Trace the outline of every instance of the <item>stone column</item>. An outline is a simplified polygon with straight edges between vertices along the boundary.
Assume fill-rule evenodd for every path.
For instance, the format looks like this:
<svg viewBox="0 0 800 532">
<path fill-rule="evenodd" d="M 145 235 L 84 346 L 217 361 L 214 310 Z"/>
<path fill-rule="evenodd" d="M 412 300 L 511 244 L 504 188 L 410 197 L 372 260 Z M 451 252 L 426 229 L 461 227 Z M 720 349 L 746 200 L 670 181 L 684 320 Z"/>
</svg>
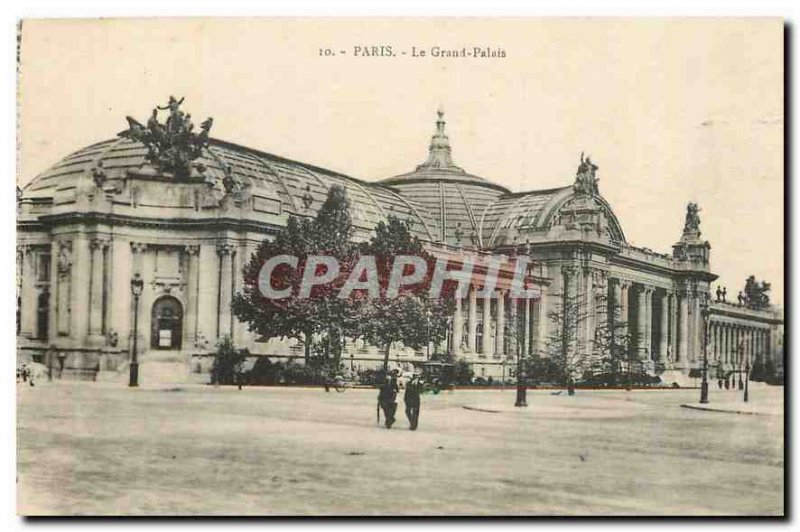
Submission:
<svg viewBox="0 0 800 532">
<path fill-rule="evenodd" d="M 757 356 L 762 362 L 766 362 L 764 354 L 764 331 L 761 329 L 759 329 L 758 336 L 758 343 Z"/>
<path fill-rule="evenodd" d="M 106 275 L 108 280 L 108 296 L 107 313 L 108 333 L 114 332 L 117 340 L 117 347 L 126 348 L 132 324 L 131 287 L 132 272 L 133 268 L 130 243 L 115 237 L 110 243 L 108 254 L 108 265 L 109 271 Z"/>
<path fill-rule="evenodd" d="M 715 322 L 712 327 L 713 335 L 713 350 L 714 358 L 718 363 L 720 360 L 721 351 L 720 347 L 721 337 L 719 323 Z"/>
<path fill-rule="evenodd" d="M 468 336 L 467 341 L 468 349 L 472 354 L 476 353 L 477 320 L 477 295 L 474 287 L 470 287 L 468 297 Z"/>
<path fill-rule="evenodd" d="M 539 298 L 537 300 L 538 304 L 537 337 L 536 343 L 537 349 L 541 351 L 547 344 L 548 338 L 549 317 L 548 316 L 548 301 L 547 290 L 541 290 Z"/>
<path fill-rule="evenodd" d="M 723 364 L 727 364 L 729 357 L 728 334 L 728 328 L 727 324 L 723 323 L 721 325 L 721 360 Z"/>
<path fill-rule="evenodd" d="M 509 318 L 510 324 L 509 331 L 511 335 L 511 340 L 508 351 L 505 355 L 509 356 L 515 356 L 519 353 L 520 344 L 519 331 L 520 331 L 518 310 L 519 300 L 509 296 L 508 306 L 509 304 Z"/>
<path fill-rule="evenodd" d="M 200 267 L 199 263 L 200 245 L 187 245 L 185 249 L 188 259 L 187 303 L 187 309 L 185 318 L 187 347 L 194 346 L 197 339 L 199 320 L 199 281 Z"/>
<path fill-rule="evenodd" d="M 688 291 L 684 291 L 680 293 L 680 305 L 679 328 L 678 351 L 676 359 L 681 361 L 685 364 L 689 362 L 688 353 L 688 324 L 689 320 L 688 315 Z"/>
<path fill-rule="evenodd" d="M 491 313 L 491 297 L 487 296 L 483 298 L 482 313 L 483 332 L 482 337 L 482 355 L 487 358 L 493 356 L 491 329 L 492 328 Z"/>
<path fill-rule="evenodd" d="M 233 285 L 232 290 L 232 297 L 244 289 L 244 283 L 243 270 L 250 256 L 246 243 L 241 242 L 236 251 L 234 258 Z M 239 321 L 233 313 L 232 314 L 234 337 L 240 345 L 247 345 L 250 334 L 245 323 Z M 432 353 L 436 350 L 431 350 Z"/>
<path fill-rule="evenodd" d="M 213 244 L 201 244 L 198 265 L 198 277 L 197 306 L 198 310 L 195 346 L 202 351 L 209 352 L 213 350 L 215 345 L 218 322 L 219 280 L 220 280 L 219 257 Z"/>
<path fill-rule="evenodd" d="M 71 318 L 70 319 L 71 283 L 72 255 L 72 241 L 58 240 L 53 245 L 55 259 L 55 263 L 53 269 L 55 279 L 57 279 L 57 289 L 55 295 L 55 313 L 56 331 L 58 336 L 66 336 L 70 334 Z"/>
<path fill-rule="evenodd" d="M 456 292 L 455 297 L 455 309 L 452 324 L 452 350 L 451 354 L 454 356 L 460 354 L 462 342 L 463 342 L 463 321 L 461 297 Z"/>
<path fill-rule="evenodd" d="M 148 332 L 150 329 L 146 300 L 146 296 L 147 290 L 145 290 L 139 298 L 137 339 L 137 351 L 140 352 L 150 343 L 145 341 L 148 337 Z M 147 249 L 147 244 L 138 242 L 131 242 L 132 264 L 131 278 L 139 274 L 145 282 L 145 289 L 147 286 L 147 281 L 145 278 L 144 260 Z M 130 309 L 129 346 L 132 354 L 133 342 L 133 323 L 135 315 L 137 311 L 135 307 L 135 299 L 131 294 L 130 301 Z M 130 294 L 130 284 L 128 284 L 128 291 Z"/>
<path fill-rule="evenodd" d="M 725 363 L 730 364 L 731 362 L 731 326 L 725 323 Z"/>
<path fill-rule="evenodd" d="M 669 325 L 669 295 L 666 291 L 661 298 L 661 324 L 659 342 L 658 362 L 661 364 L 665 364 L 667 360 Z"/>
<path fill-rule="evenodd" d="M 622 280 L 620 282 L 620 321 L 625 325 L 623 330 L 626 335 L 630 330 L 629 315 L 628 311 L 629 291 L 631 287 L 631 282 Z"/>
<path fill-rule="evenodd" d="M 631 282 L 626 280 L 620 280 L 620 293 L 621 297 L 620 302 L 620 322 L 624 325 L 621 327 L 621 331 L 624 341 L 627 345 L 624 347 L 627 353 L 630 349 L 630 334 L 629 311 L 629 293 Z"/>
<path fill-rule="evenodd" d="M 735 353 L 734 362 L 737 368 L 743 360 L 743 344 L 742 331 L 741 327 L 737 325 L 734 329 L 734 337 L 735 341 L 734 348 Z"/>
<path fill-rule="evenodd" d="M 678 330 L 679 308 L 679 303 L 677 294 L 674 290 L 669 292 L 670 306 L 670 326 L 669 349 L 671 352 L 671 362 L 677 361 L 678 341 Z"/>
<path fill-rule="evenodd" d="M 640 360 L 644 360 L 645 356 L 645 351 L 647 343 L 647 288 L 640 285 L 637 294 L 637 358 Z"/>
<path fill-rule="evenodd" d="M 95 237 L 90 240 L 91 258 L 90 298 L 89 325 L 89 333 L 95 342 L 102 340 L 103 311 L 103 294 L 105 287 L 105 259 L 104 261 L 105 250 L 108 249 L 109 242 L 107 238 L 99 237 Z"/>
<path fill-rule="evenodd" d="M 543 327 L 542 322 L 546 319 L 542 310 L 542 299 L 530 298 L 532 326 L 531 331 L 531 344 L 530 351 L 533 356 L 538 356 L 542 345 L 545 345 L 546 340 L 542 338 L 543 332 Z"/>
<path fill-rule="evenodd" d="M 645 355 L 648 360 L 655 360 L 653 349 L 653 297 L 654 287 L 646 287 L 645 290 L 646 312 L 645 345 Z"/>
<path fill-rule="evenodd" d="M 22 305 L 22 298 L 24 273 L 25 247 L 17 244 L 16 249 L 16 267 L 15 290 L 17 313 L 16 319 L 20 321 L 17 325 L 17 333 L 18 335 L 22 332 L 21 322 L 22 318 L 21 314 L 23 310 Z"/>
<path fill-rule="evenodd" d="M 594 284 L 593 271 L 587 268 L 584 271 L 585 282 L 584 291 L 586 303 L 585 308 L 585 318 L 583 337 L 583 346 L 584 353 L 588 355 L 592 353 L 593 349 L 594 329 L 594 314 L 595 310 L 594 301 Z"/>
<path fill-rule="evenodd" d="M 36 321 L 38 302 L 38 293 L 35 286 L 36 280 L 36 258 L 38 255 L 32 251 L 30 247 L 26 246 L 22 246 L 19 251 L 21 264 L 20 265 L 20 274 L 21 290 L 19 296 L 21 300 L 20 332 L 21 336 L 32 338 L 36 336 Z"/>
<path fill-rule="evenodd" d="M 506 352 L 505 345 L 505 328 L 506 324 L 505 317 L 505 302 L 506 292 L 501 290 L 498 294 L 497 303 L 497 319 L 496 321 L 497 325 L 496 344 L 495 355 L 500 357 L 505 356 Z"/>
<path fill-rule="evenodd" d="M 741 365 L 744 370 L 746 360 L 748 356 L 747 341 L 747 331 L 746 327 L 741 327 L 740 332 L 740 340 L 741 348 L 740 353 Z"/>
<path fill-rule="evenodd" d="M 609 316 L 609 327 L 613 330 L 618 322 L 621 321 L 621 312 L 620 308 L 622 293 L 620 280 L 615 278 L 611 282 L 611 313 Z"/>
<path fill-rule="evenodd" d="M 753 330 L 753 356 L 755 361 L 759 361 L 760 351 L 760 329 L 756 327 Z"/>
<path fill-rule="evenodd" d="M 596 347 L 595 343 L 598 327 L 605 327 L 608 331 L 612 331 L 610 327 L 611 323 L 608 313 L 609 281 L 608 273 L 599 269 L 596 273 L 595 278 L 593 297 L 594 304 L 593 325 L 591 333 L 592 347 L 592 352 L 596 352 Z"/>
<path fill-rule="evenodd" d="M 458 294 L 455 294 L 455 309 L 453 312 L 453 330 L 451 334 L 452 336 L 451 355 L 455 356 L 461 352 L 461 344 L 464 340 L 464 317 L 461 313 L 461 299 Z"/>
<path fill-rule="evenodd" d="M 531 299 L 523 299 L 524 310 L 523 323 L 523 327 L 521 327 L 523 338 L 522 337 L 523 355 L 528 356 L 532 348 L 531 329 L 531 321 L 532 317 L 531 308 Z"/>
<path fill-rule="evenodd" d="M 232 291 L 232 256 L 234 249 L 233 244 L 226 242 L 222 242 L 217 245 L 217 253 L 219 257 L 219 277 L 220 281 L 219 284 L 217 316 L 217 337 L 220 338 L 226 335 L 231 335 L 232 331 L 232 317 L 230 308 Z"/>
<path fill-rule="evenodd" d="M 84 235 L 73 240 L 72 256 L 73 262 L 71 270 L 70 327 L 70 335 L 76 346 L 83 346 L 89 331 L 88 323 L 90 304 L 90 256 L 89 241 Z"/>
<path fill-rule="evenodd" d="M 691 338 L 694 346 L 694 356 L 693 360 L 697 362 L 702 361 L 703 355 L 703 335 L 705 333 L 702 314 L 700 308 L 700 299 L 701 295 L 698 291 L 692 301 L 693 324 L 694 330 Z"/>
</svg>

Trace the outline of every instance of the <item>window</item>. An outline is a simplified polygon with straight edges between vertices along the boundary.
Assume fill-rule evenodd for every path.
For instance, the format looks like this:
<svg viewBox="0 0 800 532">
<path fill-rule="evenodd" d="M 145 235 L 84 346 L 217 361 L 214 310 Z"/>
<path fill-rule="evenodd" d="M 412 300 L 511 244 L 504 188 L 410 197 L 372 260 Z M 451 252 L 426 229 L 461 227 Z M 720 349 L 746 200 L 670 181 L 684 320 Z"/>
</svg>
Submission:
<svg viewBox="0 0 800 532">
<path fill-rule="evenodd" d="M 51 257 L 49 253 L 42 253 L 39 257 L 38 265 L 37 280 L 40 282 L 49 282 L 50 278 Z"/>
</svg>

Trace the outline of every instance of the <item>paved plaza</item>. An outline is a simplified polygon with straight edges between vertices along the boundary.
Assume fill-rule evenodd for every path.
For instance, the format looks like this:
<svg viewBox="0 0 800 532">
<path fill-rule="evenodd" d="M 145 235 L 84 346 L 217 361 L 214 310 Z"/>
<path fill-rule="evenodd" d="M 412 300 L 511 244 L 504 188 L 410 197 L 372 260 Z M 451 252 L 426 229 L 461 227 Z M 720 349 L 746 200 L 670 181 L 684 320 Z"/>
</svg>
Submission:
<svg viewBox="0 0 800 532">
<path fill-rule="evenodd" d="M 410 432 L 399 401 L 398 422 L 391 431 L 376 425 L 376 390 L 353 389 L 335 394 L 312 388 L 237 388 L 190 385 L 176 388 L 130 389 L 112 383 L 42 382 L 33 387 L 18 385 L 18 470 L 19 512 L 23 514 L 294 515 L 300 514 L 503 515 L 781 515 L 784 509 L 783 389 L 756 385 L 751 389 L 751 405 L 764 404 L 761 416 L 696 410 L 680 406 L 697 402 L 698 390 L 624 391 L 580 391 L 573 397 L 548 391 L 529 391 L 528 409 L 514 409 L 514 390 L 461 390 L 423 397 L 420 429 Z M 741 402 L 741 392 L 711 390 L 711 405 Z"/>
</svg>

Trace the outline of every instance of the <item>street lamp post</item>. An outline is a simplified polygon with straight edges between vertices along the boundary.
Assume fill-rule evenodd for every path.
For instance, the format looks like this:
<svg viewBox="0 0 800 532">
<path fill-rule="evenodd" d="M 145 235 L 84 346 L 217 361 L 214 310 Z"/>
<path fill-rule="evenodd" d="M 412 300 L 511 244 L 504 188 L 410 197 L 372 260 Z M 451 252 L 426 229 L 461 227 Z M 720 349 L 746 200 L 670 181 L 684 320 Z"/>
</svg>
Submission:
<svg viewBox="0 0 800 532">
<path fill-rule="evenodd" d="M 429 308 L 426 312 L 426 337 L 427 341 L 426 346 L 426 360 L 430 361 L 430 354 L 431 356 L 430 349 L 431 340 L 430 331 L 430 324 L 432 313 Z"/>
<path fill-rule="evenodd" d="M 745 373 L 744 392 L 744 402 L 749 402 L 749 387 L 748 385 L 749 383 L 750 365 L 749 356 L 746 361 Z"/>
<path fill-rule="evenodd" d="M 738 390 L 744 390 L 744 384 L 742 378 L 742 360 L 744 357 L 744 346 L 743 342 L 740 342 L 738 356 Z"/>
<path fill-rule="evenodd" d="M 702 303 L 701 314 L 703 318 L 703 366 L 701 386 L 701 392 L 700 403 L 705 404 L 709 403 L 708 392 L 708 378 L 707 380 L 708 366 L 707 352 L 708 318 L 709 312 L 707 294 Z"/>
<path fill-rule="evenodd" d="M 521 330 L 521 321 L 518 316 L 516 326 L 516 340 L 517 362 L 517 381 L 515 407 L 527 407 L 526 394 L 526 388 L 522 373 L 523 373 L 523 369 L 522 350 L 521 346 L 522 342 Z M 517 300 L 513 300 L 515 305 Z"/>
<path fill-rule="evenodd" d="M 129 387 L 138 387 L 138 360 L 137 356 L 138 348 L 138 321 L 139 299 L 142 293 L 144 283 L 139 273 L 136 273 L 131 280 L 131 291 L 134 298 L 134 317 L 133 340 L 132 353 L 130 365 L 129 383 Z"/>
</svg>

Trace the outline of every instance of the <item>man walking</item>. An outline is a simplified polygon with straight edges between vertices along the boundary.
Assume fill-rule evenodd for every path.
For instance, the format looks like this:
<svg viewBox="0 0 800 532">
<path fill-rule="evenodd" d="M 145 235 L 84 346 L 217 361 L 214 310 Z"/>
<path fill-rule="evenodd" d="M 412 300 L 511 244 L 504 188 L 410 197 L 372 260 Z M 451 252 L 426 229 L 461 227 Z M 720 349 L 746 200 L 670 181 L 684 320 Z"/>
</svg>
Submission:
<svg viewBox="0 0 800 532">
<path fill-rule="evenodd" d="M 419 379 L 419 375 L 415 373 L 410 381 L 406 384 L 404 396 L 405 408 L 405 412 L 410 424 L 410 430 L 417 430 L 420 410 L 420 402 L 421 383 Z"/>
<path fill-rule="evenodd" d="M 398 387 L 396 373 L 392 372 L 381 387 L 378 398 L 379 409 L 383 409 L 385 418 L 385 425 L 388 430 L 395 423 L 395 414 L 397 405 L 396 400 L 396 396 L 398 391 Z"/>
</svg>

